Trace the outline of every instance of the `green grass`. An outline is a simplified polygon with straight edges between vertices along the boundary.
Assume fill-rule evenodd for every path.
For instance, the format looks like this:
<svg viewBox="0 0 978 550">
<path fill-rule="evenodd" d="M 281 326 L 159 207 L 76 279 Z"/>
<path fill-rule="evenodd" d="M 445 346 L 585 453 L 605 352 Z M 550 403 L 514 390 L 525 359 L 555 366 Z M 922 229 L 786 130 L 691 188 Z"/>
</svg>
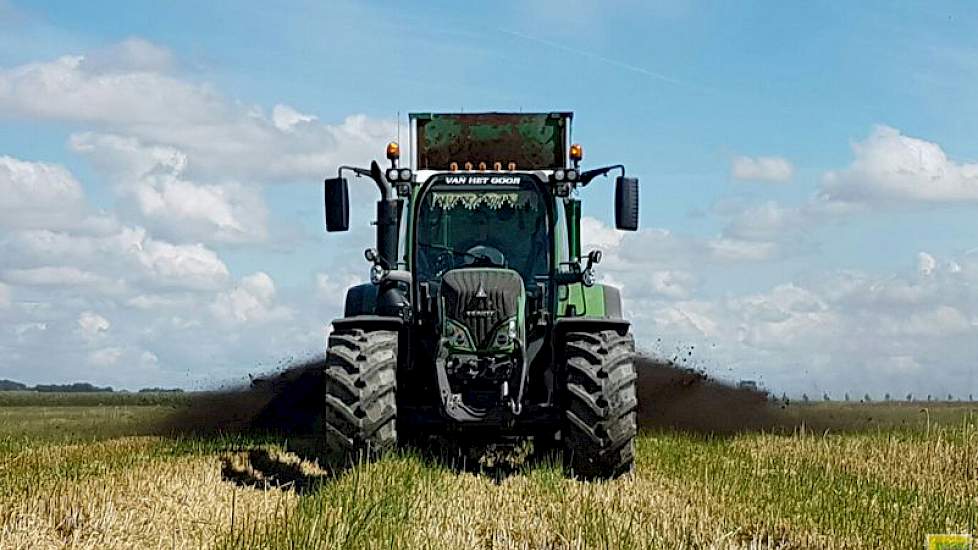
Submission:
<svg viewBox="0 0 978 550">
<path fill-rule="evenodd" d="M 213 503 L 209 517 L 197 518 L 211 529 L 185 545 L 225 548 L 702 548 L 731 546 L 785 548 L 920 548 L 927 533 L 978 532 L 978 429 L 974 404 L 932 403 L 813 403 L 785 408 L 783 415 L 807 429 L 778 434 L 748 433 L 732 436 L 704 436 L 672 431 L 643 433 L 638 440 L 635 474 L 609 483 L 584 483 L 566 478 L 556 462 L 531 463 L 504 477 L 466 473 L 407 449 L 375 462 L 344 470 L 310 462 L 310 441 L 292 441 L 264 436 L 164 437 L 151 435 L 159 422 L 193 395 L 166 396 L 144 402 L 123 400 L 90 405 L 104 396 L 61 394 L 35 405 L 22 393 L 0 403 L 0 509 L 14 510 L 17 503 L 40 502 L 27 510 L 41 515 L 72 513 L 82 504 L 58 505 L 69 497 L 83 503 L 86 484 L 103 479 L 125 479 L 136 488 L 164 465 L 192 459 L 196 473 L 231 464 L 232 458 L 244 463 L 244 477 L 215 481 L 231 489 L 232 500 Z M 153 533 L 143 532 L 137 512 L 105 507 L 105 495 L 84 505 L 83 517 L 98 518 L 133 513 L 132 534 L 116 525 L 117 539 L 91 539 L 124 547 L 133 536 L 151 545 Z M 183 496 L 179 487 L 146 498 L 180 502 L 205 488 L 190 478 Z M 99 534 L 97 521 L 90 519 L 75 526 L 73 533 Z M 0 512 L 0 532 L 19 515 Z M 260 463 L 249 450 L 268 454 Z M 122 487 L 111 497 L 124 503 Z"/>
<path fill-rule="evenodd" d="M 165 392 L 130 393 L 114 392 L 73 393 L 67 392 L 1 391 L 0 396 L 0 407 L 12 407 L 25 406 L 62 407 L 131 406 L 173 406 L 186 404 L 198 394 L 191 393 Z"/>
</svg>

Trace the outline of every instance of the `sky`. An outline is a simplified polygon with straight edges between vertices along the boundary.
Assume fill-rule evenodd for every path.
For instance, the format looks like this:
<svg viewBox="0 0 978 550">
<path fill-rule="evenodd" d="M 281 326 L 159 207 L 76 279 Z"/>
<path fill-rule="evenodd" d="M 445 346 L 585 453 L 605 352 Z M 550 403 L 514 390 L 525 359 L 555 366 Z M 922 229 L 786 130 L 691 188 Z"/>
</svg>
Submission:
<svg viewBox="0 0 978 550">
<path fill-rule="evenodd" d="M 284 6 L 261 2 L 0 2 L 0 377 L 32 384 L 82 380 L 122 388 L 151 386 L 210 387 L 322 353 L 327 322 L 341 314 L 344 289 L 368 277 L 361 251 L 373 242 L 370 221 L 376 190 L 363 180 L 353 182 L 353 231 L 327 236 L 322 229 L 321 182 L 341 164 L 367 164 L 406 128 L 408 111 L 575 111 L 574 139 L 585 147 L 585 167 L 622 162 L 641 180 L 641 230 L 632 234 L 613 230 L 611 181 L 598 181 L 584 190 L 584 248 L 604 251 L 599 278 L 620 287 L 639 348 L 729 380 L 750 379 L 788 395 L 978 395 L 978 89 L 978 12 L 967 2 L 584 2 L 295 2 Z"/>
</svg>

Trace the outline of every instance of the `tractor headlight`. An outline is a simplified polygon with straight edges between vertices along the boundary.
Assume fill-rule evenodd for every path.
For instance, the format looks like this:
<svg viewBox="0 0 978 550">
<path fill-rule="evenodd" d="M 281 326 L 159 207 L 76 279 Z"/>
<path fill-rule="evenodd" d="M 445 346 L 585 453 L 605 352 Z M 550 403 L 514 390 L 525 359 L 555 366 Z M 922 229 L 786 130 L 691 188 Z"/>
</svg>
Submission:
<svg viewBox="0 0 978 550">
<path fill-rule="evenodd" d="M 474 351 L 475 349 L 470 336 L 465 327 L 450 319 L 446 319 L 443 334 L 447 344 L 453 348 L 460 348 L 469 351 Z"/>
<path fill-rule="evenodd" d="M 582 282 L 586 287 L 590 287 L 594 285 L 596 281 L 596 279 L 593 269 L 585 269 L 582 273 Z"/>
<path fill-rule="evenodd" d="M 399 170 L 391 168 L 393 169 L 388 169 L 386 172 L 386 177 L 388 181 L 393 182 L 397 181 L 398 179 L 398 171 Z"/>
<path fill-rule="evenodd" d="M 565 174 L 568 181 L 573 181 L 577 179 L 578 175 L 578 174 L 577 170 L 572 169 L 568 169 Z"/>
<path fill-rule="evenodd" d="M 497 347 L 505 347 L 507 346 L 512 342 L 507 332 L 498 332 L 494 341 L 494 342 Z"/>
<path fill-rule="evenodd" d="M 510 318 L 507 322 L 500 324 L 496 330 L 492 340 L 492 349 L 499 351 L 507 351 L 511 350 L 517 339 L 518 335 L 518 325 L 515 318 Z"/>
<path fill-rule="evenodd" d="M 372 284 L 379 284 L 384 277 L 386 273 L 383 267 L 378 264 L 374 264 L 370 269 L 370 279 Z"/>
<path fill-rule="evenodd" d="M 554 171 L 553 176 L 556 182 L 557 181 L 563 181 L 565 177 L 565 171 L 562 169 L 558 169 Z"/>
<path fill-rule="evenodd" d="M 406 168 L 402 168 L 399 172 L 399 176 L 401 181 L 407 182 L 411 180 L 412 175 L 410 169 Z"/>
</svg>

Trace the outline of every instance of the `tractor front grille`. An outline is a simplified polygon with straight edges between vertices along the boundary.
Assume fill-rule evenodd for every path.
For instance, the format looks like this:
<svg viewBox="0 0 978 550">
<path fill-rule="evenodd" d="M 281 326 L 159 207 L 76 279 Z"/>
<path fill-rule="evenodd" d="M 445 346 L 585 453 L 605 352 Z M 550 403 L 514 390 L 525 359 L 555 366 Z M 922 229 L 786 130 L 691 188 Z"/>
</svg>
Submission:
<svg viewBox="0 0 978 550">
<path fill-rule="evenodd" d="M 479 349 L 485 349 L 489 345 L 494 327 L 500 322 L 518 314 L 520 298 L 523 293 L 523 282 L 518 272 L 509 269 L 491 268 L 461 268 L 448 271 L 443 277 L 441 293 L 445 309 L 444 316 L 466 326 Z"/>
</svg>

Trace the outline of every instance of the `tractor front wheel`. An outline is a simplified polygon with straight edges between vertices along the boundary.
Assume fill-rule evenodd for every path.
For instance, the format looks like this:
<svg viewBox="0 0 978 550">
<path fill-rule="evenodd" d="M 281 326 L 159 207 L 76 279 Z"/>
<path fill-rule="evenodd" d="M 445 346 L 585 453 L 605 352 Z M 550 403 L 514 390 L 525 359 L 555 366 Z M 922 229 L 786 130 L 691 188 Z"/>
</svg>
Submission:
<svg viewBox="0 0 978 550">
<path fill-rule="evenodd" d="M 564 463 L 570 474 L 585 479 L 612 479 L 630 471 L 634 461 L 634 439 L 637 433 L 636 414 L 637 404 L 634 341 L 630 334 L 621 334 L 613 329 L 596 332 L 572 332 L 567 335 L 565 347 L 565 402 L 564 423 L 561 435 L 564 446 Z"/>
<path fill-rule="evenodd" d="M 332 450 L 343 454 L 347 461 L 368 459 L 395 447 L 397 442 L 396 421 L 396 379 L 398 334 L 394 331 L 382 330 L 347 329 L 336 329 L 329 337 L 325 373 L 325 403 L 323 419 L 327 446 Z"/>
</svg>

